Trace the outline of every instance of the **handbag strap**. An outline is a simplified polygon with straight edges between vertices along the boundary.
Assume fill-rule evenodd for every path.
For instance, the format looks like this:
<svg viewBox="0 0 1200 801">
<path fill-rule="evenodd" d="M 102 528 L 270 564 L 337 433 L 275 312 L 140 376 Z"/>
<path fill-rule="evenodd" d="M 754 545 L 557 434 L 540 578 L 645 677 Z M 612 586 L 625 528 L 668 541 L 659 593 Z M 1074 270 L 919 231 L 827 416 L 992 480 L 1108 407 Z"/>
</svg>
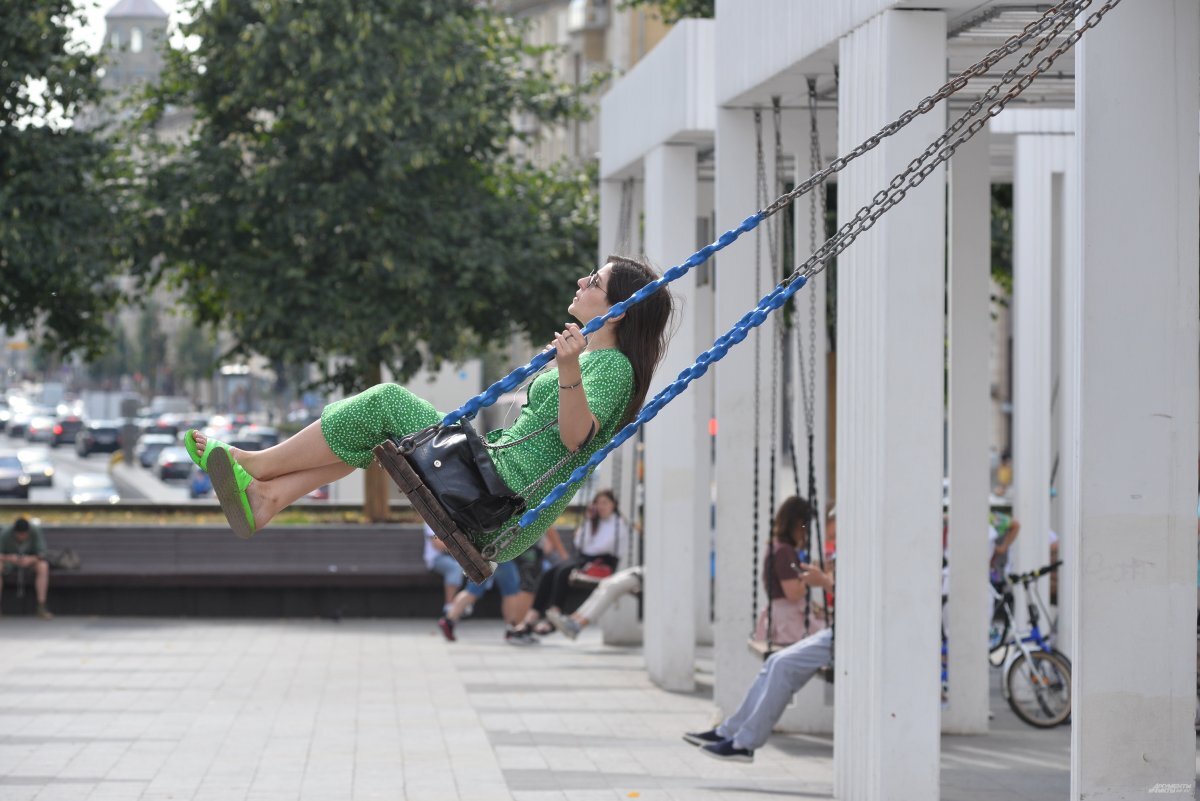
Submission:
<svg viewBox="0 0 1200 801">
<path fill-rule="evenodd" d="M 593 418 L 589 432 L 583 443 L 573 451 L 570 451 L 541 476 L 521 490 L 518 494 L 523 498 L 530 492 L 543 484 L 571 459 L 590 443 L 597 433 L 597 424 Z M 517 525 L 512 525 L 481 549 L 481 555 L 486 559 L 492 559 L 502 550 L 513 542 L 522 529 Z M 548 428 L 550 423 L 537 431 L 510 444 L 525 440 Z"/>
</svg>

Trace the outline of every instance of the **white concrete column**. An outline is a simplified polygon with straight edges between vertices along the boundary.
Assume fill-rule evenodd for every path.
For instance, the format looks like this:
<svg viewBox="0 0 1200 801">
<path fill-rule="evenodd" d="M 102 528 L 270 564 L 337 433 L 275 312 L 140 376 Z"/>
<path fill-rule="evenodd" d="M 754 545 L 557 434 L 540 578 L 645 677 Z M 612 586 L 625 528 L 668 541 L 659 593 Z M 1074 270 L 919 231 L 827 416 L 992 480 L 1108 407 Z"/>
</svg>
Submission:
<svg viewBox="0 0 1200 801">
<path fill-rule="evenodd" d="M 1056 240 L 1055 249 L 1062 267 L 1056 272 L 1062 290 L 1056 299 L 1058 371 L 1056 454 L 1058 466 L 1053 482 L 1056 494 L 1052 501 L 1052 524 L 1059 538 L 1058 558 L 1065 562 L 1058 570 L 1057 615 L 1057 635 L 1055 646 L 1073 659 L 1075 612 L 1073 600 L 1078 560 L 1068 556 L 1076 541 L 1077 515 L 1072 512 L 1078 501 L 1077 465 L 1071 457 L 1077 423 L 1079 383 L 1074 377 L 1078 375 L 1079 345 L 1076 333 L 1079 329 L 1079 298 L 1082 291 L 1079 251 L 1079 195 L 1076 142 L 1072 141 L 1072 155 L 1062 176 L 1056 178 L 1053 188 Z"/>
<path fill-rule="evenodd" d="M 694 690 L 695 632 L 695 584 L 705 578 L 692 570 L 694 551 L 702 545 L 698 533 L 707 527 L 706 470 L 696 468 L 707 463 L 707 421 L 702 412 L 703 400 L 693 387 L 673 400 L 668 413 L 658 415 L 646 428 L 646 495 L 644 607 L 644 656 L 651 679 L 662 688 L 674 691 Z M 696 224 L 696 146 L 665 144 L 652 149 L 644 160 L 646 256 L 663 269 L 678 263 L 692 253 Z M 695 330 L 702 325 L 690 315 L 695 293 L 695 279 L 688 275 L 669 287 L 683 313 L 677 320 L 677 327 L 650 389 L 653 396 L 693 362 L 696 352 Z"/>
<path fill-rule="evenodd" d="M 758 581 L 751 536 L 754 439 L 754 386 L 758 379 L 754 372 L 753 334 L 715 366 L 717 423 L 716 462 L 717 509 L 715 615 L 714 630 L 715 700 L 725 715 L 733 713 L 762 662 L 748 651 L 746 642 L 753 629 L 753 581 Z M 743 109 L 717 109 L 715 185 L 717 233 L 735 227 L 757 208 L 755 193 L 756 155 L 752 113 Z M 720 335 L 757 303 L 754 278 L 754 243 L 752 232 L 716 255 L 715 328 Z"/>
<path fill-rule="evenodd" d="M 1009 560 L 1009 572 L 1023 572 L 1043 566 L 1049 562 L 1049 531 L 1051 523 L 1050 477 L 1055 448 L 1051 412 L 1055 343 L 1053 318 L 1055 314 L 1054 274 L 1061 269 L 1061 254 L 1055 249 L 1062 232 L 1055 227 L 1063 221 L 1055 215 L 1054 192 L 1055 175 L 1061 180 L 1074 151 L 1074 140 L 1070 135 L 1017 134 L 1015 145 L 1014 169 L 1013 326 L 1013 513 L 1021 528 Z M 1023 598 L 1018 598 L 1018 617 L 1024 625 L 1025 611 Z M 1048 597 L 1048 577 L 1040 582 L 1043 597 Z"/>
<path fill-rule="evenodd" d="M 988 692 L 987 631 L 991 605 L 988 584 L 989 545 L 986 536 L 989 487 L 988 439 L 989 401 L 988 355 L 990 348 L 990 197 L 989 138 L 986 129 L 957 151 L 950 164 L 948 349 L 949 377 L 948 440 L 950 489 L 948 559 L 951 566 L 946 610 L 948 701 L 942 713 L 942 732 L 961 734 L 987 733 L 988 725 Z"/>
<path fill-rule="evenodd" d="M 897 798 L 939 798 L 941 493 L 943 432 L 945 176 L 939 169 L 840 257 L 838 268 L 837 462 L 838 514 L 834 783 L 836 797 L 856 801 Z M 946 72 L 946 20 L 944 12 L 889 10 L 878 15 L 843 38 L 840 43 L 839 152 L 846 152 L 944 83 Z M 847 220 L 945 129 L 944 106 L 921 117 L 847 170 L 839 184 L 839 220 Z"/>
<path fill-rule="evenodd" d="M 799 370 L 803 363 L 806 379 L 812 377 L 814 400 L 814 455 L 817 495 L 823 514 L 827 513 L 830 483 L 826 470 L 827 440 L 827 378 L 828 338 L 826 332 L 825 296 L 828 288 L 828 274 L 822 273 L 817 276 L 794 297 L 795 311 L 788 350 L 793 378 L 793 404 L 788 410 L 795 433 L 798 476 L 793 478 L 790 462 L 781 466 L 779 498 L 794 494 L 798 482 L 801 496 L 808 496 L 809 470 L 803 392 L 804 385 Z M 814 680 L 799 692 L 780 720 L 777 728 L 783 731 L 827 734 L 833 731 L 833 691 L 826 681 Z M 795 201 L 794 224 L 794 251 L 784 258 L 792 267 L 805 261 L 824 240 L 824 222 L 819 191 L 812 191 Z M 794 158 L 793 180 L 798 183 L 813 174 L 810 153 L 810 121 L 808 112 L 786 112 L 782 115 L 784 149 Z M 826 121 L 822 141 L 827 151 L 836 150 L 836 130 Z M 815 237 L 810 233 L 810 211 L 816 212 Z M 814 603 L 822 602 L 822 593 L 814 589 L 812 597 Z M 827 533 L 822 519 L 822 543 Z M 817 116 L 834 117 L 833 111 Z M 803 360 L 797 350 L 797 343 L 803 351 Z"/>
<path fill-rule="evenodd" d="M 1200 13 L 1194 0 L 1161 0 L 1120 5 L 1080 41 L 1076 70 L 1081 218 L 1082 291 L 1080 295 L 1076 460 L 1079 481 L 1078 528 L 1074 543 L 1079 565 L 1074 601 L 1077 614 L 1073 686 L 1071 798 L 1091 801 L 1193 797 L 1196 773 L 1193 719 L 1195 699 L 1196 509 L 1198 425 L 1198 328 L 1197 131 L 1200 60 Z"/>
<path fill-rule="evenodd" d="M 638 233 L 638 223 L 643 203 L 641 181 L 633 182 L 626 244 L 620 242 L 622 227 L 622 196 L 625 191 L 622 180 L 602 180 L 600 188 L 600 226 L 598 264 L 612 253 L 640 254 L 642 248 Z M 601 464 L 602 475 L 597 487 L 611 486 L 617 491 L 623 516 L 631 522 L 635 519 L 638 503 L 636 474 L 638 458 L 637 438 L 633 437 Z M 603 642 L 608 645 L 635 645 L 642 643 L 642 628 L 639 616 L 639 602 L 637 598 L 627 596 L 620 599 L 601 619 Z M 636 562 L 638 548 L 636 542 L 631 542 L 632 548 L 624 546 L 619 567 L 626 567 Z M 621 475 L 617 476 L 614 469 L 619 456 L 621 463 Z"/>
<path fill-rule="evenodd" d="M 703 513 L 695 533 L 697 544 L 693 557 L 696 576 L 694 617 L 697 644 L 710 646 L 714 643 L 713 624 L 713 607 L 714 533 L 712 519 L 712 484 L 713 476 L 712 441 L 708 423 L 715 416 L 715 375 L 711 372 L 693 383 L 691 389 L 699 400 L 697 412 L 704 427 L 703 447 L 697 452 L 696 480 L 704 485 L 697 489 L 697 497 L 703 504 Z M 699 269 L 693 274 L 695 287 L 691 307 L 680 307 L 678 314 L 692 317 L 695 340 L 694 357 L 711 346 L 715 338 L 714 325 L 715 293 L 711 270 L 702 274 Z M 709 244 L 717 235 L 713 231 L 714 197 L 712 179 L 697 184 L 697 226 L 696 249 Z"/>
</svg>

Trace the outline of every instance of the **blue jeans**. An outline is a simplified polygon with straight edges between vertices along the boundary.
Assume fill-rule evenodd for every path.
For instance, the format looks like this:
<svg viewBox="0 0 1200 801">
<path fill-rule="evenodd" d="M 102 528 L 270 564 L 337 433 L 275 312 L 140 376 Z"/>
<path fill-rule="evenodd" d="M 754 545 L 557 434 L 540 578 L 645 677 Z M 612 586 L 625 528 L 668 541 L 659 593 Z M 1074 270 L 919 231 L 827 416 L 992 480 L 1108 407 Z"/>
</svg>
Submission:
<svg viewBox="0 0 1200 801">
<path fill-rule="evenodd" d="M 445 585 L 452 585 L 456 589 L 460 587 L 462 583 L 464 575 L 463 570 L 454 558 L 447 553 L 440 553 L 435 559 L 430 569 L 433 572 L 442 575 Z"/>
<path fill-rule="evenodd" d="M 520 577 L 517 564 L 513 561 L 499 563 L 494 573 L 482 585 L 472 582 L 468 582 L 466 589 L 468 593 L 476 597 L 481 597 L 494 586 L 497 587 L 502 597 L 507 597 L 520 592 Z"/>
<path fill-rule="evenodd" d="M 715 729 L 720 736 L 733 739 L 735 747 L 753 750 L 765 744 L 773 727 L 793 697 L 812 677 L 821 668 L 832 661 L 832 630 L 825 629 L 772 655 L 767 659 L 736 712 Z"/>
</svg>

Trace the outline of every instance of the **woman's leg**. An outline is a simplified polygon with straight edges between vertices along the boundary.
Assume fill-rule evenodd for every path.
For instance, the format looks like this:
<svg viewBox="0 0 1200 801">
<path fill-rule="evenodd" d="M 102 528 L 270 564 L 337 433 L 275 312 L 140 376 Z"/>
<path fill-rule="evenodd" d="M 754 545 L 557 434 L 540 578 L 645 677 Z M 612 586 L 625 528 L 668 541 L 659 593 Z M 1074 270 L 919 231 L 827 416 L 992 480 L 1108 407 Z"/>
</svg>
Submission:
<svg viewBox="0 0 1200 801">
<path fill-rule="evenodd" d="M 380 384 L 355 396 L 327 405 L 320 421 L 312 423 L 292 438 L 264 451 L 250 452 L 231 449 L 231 457 L 256 479 L 267 480 L 310 469 L 338 463 L 366 468 L 374 461 L 373 448 L 391 436 L 404 436 L 439 422 L 442 417 L 431 404 L 396 384 Z M 202 452 L 206 439 L 200 432 L 195 432 L 196 445 Z"/>
<path fill-rule="evenodd" d="M 636 566 L 621 571 L 601 581 L 584 603 L 571 617 L 582 626 L 586 626 L 597 619 L 614 603 L 624 595 L 639 591 L 642 585 L 641 574 L 643 568 Z"/>
<path fill-rule="evenodd" d="M 357 468 L 339 461 L 335 463 L 290 473 L 268 480 L 257 480 L 251 483 L 247 489 L 247 494 L 255 520 L 255 527 L 261 529 L 279 512 L 318 487 L 335 482 L 353 472 Z"/>
</svg>

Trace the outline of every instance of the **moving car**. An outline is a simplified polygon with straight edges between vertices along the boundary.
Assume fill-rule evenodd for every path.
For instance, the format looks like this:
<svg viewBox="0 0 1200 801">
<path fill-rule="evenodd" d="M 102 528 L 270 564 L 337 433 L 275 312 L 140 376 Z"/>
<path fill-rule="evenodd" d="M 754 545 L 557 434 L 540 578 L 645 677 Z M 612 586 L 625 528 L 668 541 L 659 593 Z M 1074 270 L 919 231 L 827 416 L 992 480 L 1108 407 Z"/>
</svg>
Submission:
<svg viewBox="0 0 1200 801">
<path fill-rule="evenodd" d="M 23 448 L 17 451 L 17 455 L 26 473 L 30 478 L 30 486 L 53 486 L 53 480 L 56 471 L 51 459 L 50 451 L 42 446 L 32 448 Z"/>
<path fill-rule="evenodd" d="M 29 419 L 25 429 L 25 439 L 29 442 L 36 442 L 51 443 L 54 439 L 54 433 L 55 419 L 49 416 L 39 415 Z"/>
<path fill-rule="evenodd" d="M 73 480 L 69 498 L 71 502 L 76 504 L 91 503 L 102 503 L 115 504 L 120 501 L 120 497 L 109 476 L 101 473 L 77 474 Z"/>
<path fill-rule="evenodd" d="M 0 495 L 9 495 L 28 500 L 31 480 L 16 453 L 10 452 L 0 453 Z"/>
<path fill-rule="evenodd" d="M 80 457 L 87 458 L 91 453 L 100 452 L 114 452 L 120 449 L 120 424 L 114 421 L 92 421 L 82 428 L 75 439 L 75 450 Z"/>
<path fill-rule="evenodd" d="M 154 433 L 141 435 L 134 453 L 136 459 L 141 466 L 148 469 L 155 465 L 159 456 L 165 448 L 173 446 L 177 441 L 175 435 Z"/>
<path fill-rule="evenodd" d="M 84 425 L 82 418 L 74 414 L 61 416 L 56 420 L 52 429 L 53 437 L 50 444 L 53 448 L 61 444 L 74 442 L 77 435 Z"/>
<path fill-rule="evenodd" d="M 237 439 L 242 440 L 257 440 L 260 444 L 260 449 L 265 449 L 277 445 L 281 440 L 281 435 L 277 428 L 253 424 L 252 425 L 244 426 L 238 432 Z"/>
<path fill-rule="evenodd" d="M 188 479 L 194 464 L 184 447 L 170 446 L 161 450 L 157 462 L 157 472 L 161 480 L 178 479 Z"/>
</svg>

